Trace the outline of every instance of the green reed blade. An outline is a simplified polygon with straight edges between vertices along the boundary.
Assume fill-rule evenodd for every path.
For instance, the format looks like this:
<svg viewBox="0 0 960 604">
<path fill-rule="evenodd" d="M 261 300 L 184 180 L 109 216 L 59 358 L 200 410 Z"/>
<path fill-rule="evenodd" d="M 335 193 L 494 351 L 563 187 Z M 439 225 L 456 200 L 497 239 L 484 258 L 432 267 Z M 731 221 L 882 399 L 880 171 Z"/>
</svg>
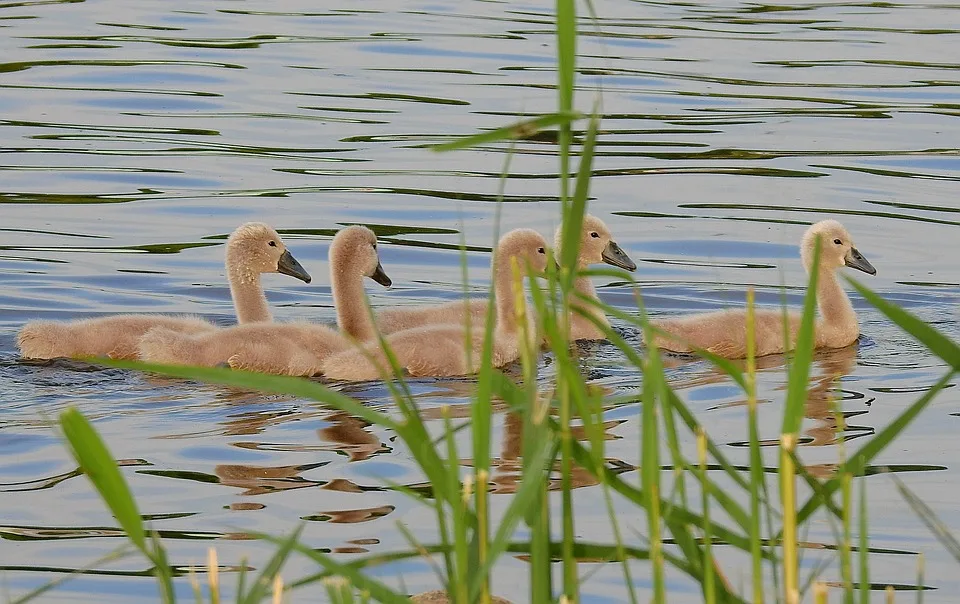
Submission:
<svg viewBox="0 0 960 604">
<path fill-rule="evenodd" d="M 464 508 L 465 504 L 461 495 L 460 463 L 449 415 L 449 408 L 445 408 L 443 412 L 444 432 L 447 449 L 447 461 L 441 466 L 445 471 L 447 486 L 446 493 L 448 498 L 436 497 L 435 504 L 438 510 L 442 511 L 445 503 L 450 507 L 452 527 L 452 539 L 453 556 L 445 556 L 447 579 L 447 583 L 452 586 L 458 585 L 465 590 L 465 580 L 469 570 L 468 557 L 469 559 L 466 516 Z M 461 594 L 457 593 L 454 599 L 463 600 Z M 445 536 L 442 543 L 447 544 L 447 537 Z M 443 531 L 443 535 L 447 535 L 447 531 Z"/>
<path fill-rule="evenodd" d="M 369 592 L 370 596 L 385 604 L 409 604 L 408 598 L 393 591 L 382 583 L 363 574 L 356 565 L 348 563 L 341 563 L 335 558 L 303 544 L 296 540 L 289 544 L 291 549 L 314 561 L 325 569 L 326 573 L 310 577 L 314 582 L 330 575 L 340 575 L 347 579 L 356 588 Z M 269 542 L 281 547 L 286 547 L 289 539 L 266 534 L 253 532 L 253 536 L 258 539 Z M 310 584 L 297 581 L 291 585 L 291 589 Z M 419 556 L 419 551 L 413 554 Z"/>
<path fill-rule="evenodd" d="M 852 541 L 851 516 L 853 512 L 852 503 L 852 476 L 846 472 L 841 475 L 841 502 L 842 536 L 840 541 L 839 556 L 841 568 L 841 580 L 843 588 L 843 597 L 845 604 L 853 604 L 854 600 L 852 558 Z"/>
<path fill-rule="evenodd" d="M 524 443 L 524 456 L 530 455 L 532 468 L 542 468 L 540 476 L 534 472 L 525 472 L 506 509 L 500 517 L 499 524 L 493 538 L 490 542 L 488 559 L 478 567 L 470 593 L 471 599 L 479 592 L 478 576 L 487 576 L 500 555 L 507 551 L 517 526 L 522 519 L 539 505 L 542 494 L 543 478 L 556 457 L 558 449 L 556 442 L 542 441 L 534 443 Z"/>
<path fill-rule="evenodd" d="M 703 584 L 703 591 L 706 604 L 715 604 L 717 600 L 716 587 L 716 578 L 714 572 L 714 561 L 712 549 L 712 534 L 710 528 L 710 519 L 709 510 L 710 506 L 709 495 L 706 489 L 702 489 L 702 511 L 704 519 L 703 531 L 705 580 Z M 697 444 L 699 468 L 702 483 L 707 484 L 707 457 L 706 434 L 702 429 L 697 435 Z"/>
<path fill-rule="evenodd" d="M 608 340 L 624 353 L 630 363 L 639 368 L 643 367 L 643 361 L 637 350 L 632 347 L 616 332 L 609 327 L 602 324 L 589 314 L 581 314 L 602 331 Z M 694 414 L 690 411 L 665 380 L 660 380 L 665 386 L 662 391 L 670 408 L 678 414 L 691 433 L 696 433 L 701 427 Z M 749 483 L 743 477 L 739 469 L 734 466 L 712 440 L 708 438 L 707 446 L 710 454 L 724 470 L 727 476 L 736 482 L 739 486 L 745 490 L 749 488 Z M 747 514 L 741 509 L 737 512 L 738 503 L 734 500 L 729 498 L 730 508 L 729 513 L 735 517 L 746 518 Z M 763 467 L 761 460 L 760 470 L 762 473 Z M 587 303 L 593 302 L 585 299 Z"/>
<path fill-rule="evenodd" d="M 579 253 L 583 219 L 589 194 L 593 161 L 599 124 L 598 106 L 595 102 L 588 126 L 585 139 L 581 148 L 580 162 L 575 182 L 574 194 L 570 204 L 564 204 L 562 219 L 562 245 L 560 261 L 566 269 L 562 284 L 563 291 L 569 292 L 578 273 L 577 260 Z"/>
<path fill-rule="evenodd" d="M 792 361 L 789 366 L 788 387 L 782 425 L 781 434 L 795 435 L 799 430 L 803 417 L 809 383 L 809 372 L 815 346 L 815 321 L 817 290 L 819 278 L 819 270 L 812 270 L 810 275 L 804 301 L 803 312 Z M 821 253 L 821 241 L 818 237 L 811 266 L 818 266 Z"/>
<path fill-rule="evenodd" d="M 280 546 L 267 563 L 246 594 L 237 593 L 238 604 L 258 604 L 266 598 L 273 585 L 274 580 L 281 568 L 293 551 L 305 526 L 301 523 L 287 538 L 280 538 L 275 542 Z"/>
<path fill-rule="evenodd" d="M 941 390 L 949 384 L 955 375 L 955 371 L 948 371 L 942 378 L 883 429 L 851 456 L 837 471 L 837 475 L 843 472 L 849 472 L 855 476 L 860 476 L 872 459 L 886 448 L 935 397 Z M 823 484 L 823 493 L 813 493 L 797 514 L 797 524 L 801 524 L 805 521 L 830 498 L 840 485 L 836 477 Z"/>
<path fill-rule="evenodd" d="M 148 537 L 135 500 L 115 461 L 105 443 L 87 419 L 75 408 L 71 407 L 60 414 L 60 424 L 71 451 L 81 469 L 88 477 L 123 529 L 128 538 L 153 564 L 163 601 L 174 602 L 174 596 L 171 571 L 164 550 L 157 540 L 152 542 L 153 548 L 148 546 Z"/>
<path fill-rule="evenodd" d="M 696 433 L 701 427 L 695 417 L 676 394 L 665 380 L 661 369 L 660 371 L 653 371 L 651 379 L 657 383 L 657 388 L 667 403 L 666 408 L 677 412 L 692 433 Z M 741 507 L 738 501 L 708 481 L 704 486 L 732 518 L 746 531 L 751 521 L 751 515 Z M 609 327 L 601 324 L 593 316 L 583 315 L 605 333 L 606 337 L 623 352 L 629 361 L 639 368 L 643 368 L 643 361 L 637 352 Z M 707 438 L 708 450 L 725 471 L 726 475 L 743 488 L 748 490 L 749 486 L 739 469 L 732 465 L 712 440 Z M 762 459 L 758 466 L 762 477 L 763 468 Z"/>
<path fill-rule="evenodd" d="M 74 406 L 60 413 L 60 424 L 75 459 L 121 526 L 132 543 L 148 558 L 152 555 L 147 545 L 146 531 L 135 500 L 113 457 L 102 439 L 86 418 Z"/>
<path fill-rule="evenodd" d="M 924 555 L 921 551 L 917 557 L 917 578 L 916 585 L 917 595 L 916 600 L 917 604 L 922 604 L 923 600 L 923 595 L 925 590 L 924 585 Z"/>
<path fill-rule="evenodd" d="M 575 0 L 556 0 L 555 5 L 556 17 L 557 72 L 558 114 L 569 115 L 573 110 L 574 86 L 576 71 L 576 51 L 577 23 Z M 571 139 L 570 122 L 560 125 L 558 141 L 560 165 L 560 197 L 562 206 L 566 208 L 569 198 L 569 158 Z"/>
<path fill-rule="evenodd" d="M 562 320 L 561 334 L 566 335 L 569 331 L 568 311 L 569 305 L 568 293 L 572 287 L 578 272 L 577 260 L 583 221 L 589 190 L 599 119 L 595 105 L 581 153 L 573 198 L 567 204 L 566 195 L 562 195 L 562 238 L 561 261 L 564 268 L 560 285 L 563 301 L 561 306 Z M 582 379 L 559 379 L 558 386 L 560 401 L 561 481 L 562 527 L 563 543 L 572 548 L 575 532 L 573 514 L 570 443 L 572 438 L 570 424 L 573 401 L 572 382 L 582 383 Z M 564 594 L 572 601 L 576 601 L 579 590 L 576 559 L 569 553 L 563 557 Z M 572 32 L 575 37 L 575 7 L 573 1 L 558 0 L 558 39 L 562 47 L 557 51 L 562 55 L 565 51 L 562 43 L 568 23 L 561 24 L 561 11 L 570 10 L 572 14 Z M 566 336 L 553 340 L 556 357 L 565 361 L 570 357 Z M 564 101 L 564 72 L 560 68 L 561 110 L 565 109 L 564 102 L 572 102 L 572 78 L 569 82 L 570 98 Z M 558 375 L 571 377 L 579 373 L 568 369 Z M 569 137 L 569 127 L 565 133 Z M 562 163 L 567 163 L 564 156 Z"/>
<path fill-rule="evenodd" d="M 605 465 L 598 474 L 596 478 L 635 504 L 646 508 L 648 497 L 645 492 L 626 482 L 611 469 Z M 663 510 L 668 510 L 674 521 L 687 525 L 702 526 L 703 520 L 702 516 L 688 509 L 675 506 L 661 499 L 660 506 Z M 747 538 L 713 521 L 711 525 L 715 537 L 741 550 L 748 551 L 750 546 Z M 588 468 L 591 460 L 590 454 L 580 443 L 574 442 L 572 448 L 572 453 L 577 463 Z M 764 558 L 769 559 L 776 559 L 769 553 L 765 553 Z"/>
<path fill-rule="evenodd" d="M 574 545 L 574 554 L 577 558 L 608 562 L 627 560 L 649 560 L 649 551 L 641 548 L 626 546 L 622 548 L 605 544 L 577 541 Z M 530 554 L 531 550 L 529 543 L 521 542 L 508 543 L 506 551 L 513 553 Z M 563 543 L 551 543 L 547 552 L 557 560 L 562 554 Z"/>
<path fill-rule="evenodd" d="M 401 423 L 353 399 L 332 390 L 325 386 L 306 379 L 219 368 L 192 367 L 177 365 L 166 365 L 105 359 L 98 359 L 98 363 L 113 367 L 142 370 L 182 378 L 275 393 L 292 395 L 317 401 L 346 412 L 392 431 L 402 438 L 435 488 L 445 488 L 445 481 L 440 480 L 442 463 L 434 447 L 430 436 L 420 417 L 412 395 L 397 395 L 406 421 Z"/>
<path fill-rule="evenodd" d="M 152 550 L 150 558 L 154 566 L 154 572 L 160 586 L 162 600 L 171 604 L 176 601 L 176 597 L 173 584 L 173 569 L 169 562 L 166 550 L 162 545 L 158 531 L 148 531 L 148 537 L 152 545 Z"/>
<path fill-rule="evenodd" d="M 746 390 L 746 382 L 742 371 L 730 360 L 699 348 L 694 347 L 693 353 L 704 358 L 727 375 L 742 388 Z M 616 318 L 642 329 L 643 325 L 639 317 L 603 303 L 596 300 L 590 300 L 580 297 L 577 302 L 583 304 L 590 304 L 601 309 L 608 315 Z M 623 271 L 616 273 L 611 271 L 591 269 L 590 271 L 582 271 L 581 274 L 588 275 L 606 275 L 617 274 L 623 277 Z M 649 325 L 650 332 L 660 335 L 665 333 L 653 325 Z M 576 307 L 573 312 L 577 312 Z"/>
<path fill-rule="evenodd" d="M 491 394 L 491 378 L 493 371 L 491 350 L 493 345 L 493 334 L 495 326 L 495 310 L 494 279 L 492 279 L 487 292 L 489 303 L 485 312 L 483 354 L 477 380 L 477 387 L 471 412 L 474 467 L 475 473 L 484 470 L 489 473 L 492 405 Z M 497 243 L 500 237 L 503 198 L 510 166 L 513 156 L 514 145 L 510 145 L 498 183 L 497 200 L 494 219 L 493 260 L 496 255 Z M 464 283 L 464 288 L 469 287 L 466 278 L 467 265 L 465 256 L 461 258 Z M 468 332 L 473 327 L 469 324 L 470 313 L 466 312 Z M 469 355 L 473 347 L 465 344 Z"/>
<path fill-rule="evenodd" d="M 272 375 L 217 367 L 213 368 L 157 364 L 133 361 L 123 361 L 107 359 L 97 359 L 97 363 L 107 366 L 151 372 L 180 378 L 249 389 L 272 393 L 292 395 L 317 401 L 359 417 L 373 424 L 392 430 L 402 429 L 400 425 L 388 416 L 316 382 L 301 378 Z"/>
<path fill-rule="evenodd" d="M 624 582 L 631 604 L 638 604 L 637 594 L 634 585 L 634 581 L 627 558 L 627 547 L 624 543 L 620 528 L 620 524 L 617 518 L 609 486 L 605 484 L 601 484 L 608 515 L 614 535 L 617 560 L 621 562 L 621 567 L 624 578 Z"/>
<path fill-rule="evenodd" d="M 763 458 L 761 453 L 757 412 L 756 381 L 756 371 L 755 304 L 755 295 L 754 288 L 750 287 L 747 292 L 746 309 L 747 355 L 745 376 L 746 384 L 745 392 L 747 397 L 749 456 L 750 479 L 748 489 L 750 496 L 750 513 L 749 530 L 752 571 L 752 592 L 754 604 L 763 604 L 764 598 L 762 567 L 762 547 L 760 523 L 760 514 L 761 492 L 766 493 L 766 481 Z"/>
<path fill-rule="evenodd" d="M 485 132 L 459 138 L 451 142 L 436 145 L 429 147 L 435 151 L 442 152 L 463 149 L 507 140 L 514 141 L 532 137 L 542 130 L 556 126 L 567 126 L 576 120 L 583 119 L 584 116 L 576 112 L 569 111 L 542 115 L 533 119 L 519 121 L 510 125 Z"/>
<path fill-rule="evenodd" d="M 78 577 L 102 564 L 118 560 L 124 557 L 130 553 L 130 547 L 128 543 L 124 543 L 118 547 L 90 563 L 75 569 L 67 574 L 56 578 L 34 589 L 20 597 L 15 599 L 5 599 L 6 604 L 24 604 L 34 600 L 48 591 L 52 590 L 73 579 Z"/>
<path fill-rule="evenodd" d="M 860 599 L 860 604 L 870 604 L 869 553 L 868 515 L 866 481 L 860 479 L 859 484 L 859 549 L 858 553 L 859 563 L 859 574 L 858 578 Z M 919 589 L 918 598 L 922 599 L 923 590 Z M 918 587 L 922 585 L 922 582 L 918 582 Z"/>
<path fill-rule="evenodd" d="M 921 499 L 896 475 L 892 474 L 890 476 L 900 494 L 939 542 L 956 561 L 960 563 L 960 541 L 951 533 L 949 528 L 929 506 Z"/>
<path fill-rule="evenodd" d="M 437 564 L 424 545 L 418 541 L 413 534 L 402 521 L 397 521 L 395 525 L 409 545 L 417 552 L 427 565 L 431 568 L 446 592 L 451 594 L 450 585 L 446 577 L 455 577 L 454 571 L 449 571 L 445 574 L 443 570 Z M 452 546 L 445 537 L 439 547 L 445 555 L 452 550 Z"/>
<path fill-rule="evenodd" d="M 921 342 L 933 353 L 947 363 L 956 371 L 960 371 L 960 346 L 914 315 L 895 304 L 885 300 L 853 278 L 846 278 L 862 296 L 901 328 Z"/>
<path fill-rule="evenodd" d="M 660 604 L 666 601 L 663 552 L 661 533 L 660 471 L 658 425 L 658 406 L 655 377 L 663 374 L 659 372 L 659 354 L 655 346 L 648 347 L 647 363 L 643 363 L 641 445 L 641 482 L 647 511 L 648 527 L 648 540 L 650 544 L 651 560 L 653 567 L 652 579 L 654 595 L 652 600 Z"/>
</svg>

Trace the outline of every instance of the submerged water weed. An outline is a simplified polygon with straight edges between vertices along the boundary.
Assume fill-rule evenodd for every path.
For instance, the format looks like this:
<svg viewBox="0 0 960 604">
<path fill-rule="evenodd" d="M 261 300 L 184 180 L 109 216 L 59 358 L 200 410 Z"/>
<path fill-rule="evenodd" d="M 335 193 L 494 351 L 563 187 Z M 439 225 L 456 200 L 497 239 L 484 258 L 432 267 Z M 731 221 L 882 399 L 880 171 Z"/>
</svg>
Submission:
<svg viewBox="0 0 960 604">
<path fill-rule="evenodd" d="M 854 282 L 863 296 L 950 366 L 943 378 L 889 425 L 839 463 L 833 476 L 820 480 L 807 472 L 796 446 L 806 400 L 813 343 L 816 271 L 811 274 L 796 351 L 791 355 L 777 467 L 768 469 L 763 459 L 757 421 L 755 352 L 749 349 L 745 368 L 700 350 L 701 355 L 745 391 L 749 465 L 734 466 L 671 386 L 657 348 L 638 350 L 615 330 L 599 323 L 584 305 L 591 305 L 649 336 L 656 330 L 647 320 L 639 290 L 636 312 L 625 312 L 578 296 L 572 284 L 578 275 L 608 275 L 636 286 L 630 274 L 611 269 L 579 271 L 576 265 L 580 228 L 586 210 L 599 117 L 595 106 L 578 148 L 579 162 L 575 175 L 570 166 L 573 151 L 574 96 L 577 16 L 573 0 L 556 2 L 558 112 L 449 144 L 450 149 L 524 137 L 542 128 L 558 126 L 562 251 L 556 266 L 548 266 L 543 287 L 533 277 L 517 269 L 514 282 L 527 281 L 533 308 L 518 299 L 518 308 L 537 317 L 536 326 L 553 359 L 555 378 L 548 388 L 537 384 L 538 348 L 529 337 L 520 357 L 520 379 L 512 379 L 493 366 L 491 357 L 492 325 L 489 314 L 470 421 L 458 423 L 445 414 L 443 434 L 433 438 L 421 416 L 417 400 L 400 374 L 388 380 L 399 420 L 312 381 L 226 370 L 120 363 L 111 365 L 302 397 L 349 413 L 392 432 L 406 445 L 430 488 L 406 493 L 434 511 L 439 543 L 423 543 L 401 524 L 409 549 L 344 561 L 303 544 L 298 530 L 287 536 L 255 535 L 276 545 L 276 554 L 249 582 L 241 569 L 237 601 L 280 600 L 308 586 L 323 587 L 332 601 L 405 602 L 408 596 L 388 585 L 369 568 L 422 557 L 434 568 L 452 602 L 491 602 L 497 591 L 490 572 L 505 555 L 521 556 L 530 573 L 530 602 L 579 601 L 586 562 L 619 564 L 630 600 L 639 601 L 633 586 L 638 571 L 647 574 L 654 602 L 667 602 L 671 587 L 669 576 L 684 575 L 700 587 L 706 602 L 798 601 L 811 584 L 816 601 L 826 600 L 826 583 L 800 573 L 801 535 L 819 513 L 842 525 L 841 561 L 844 589 L 849 600 L 856 584 L 864 601 L 869 595 L 866 508 L 862 485 L 859 510 L 852 510 L 851 481 L 865 474 L 868 466 L 960 371 L 960 349 L 936 330 Z M 567 340 L 571 311 L 593 322 L 643 377 L 639 476 L 630 476 L 604 458 L 603 395 L 589 385 Z M 175 570 L 160 539 L 144 525 L 130 491 L 110 452 L 85 417 L 72 408 L 61 415 L 61 425 L 71 451 L 136 549 L 152 563 L 162 601 L 173 602 Z M 505 405 L 522 423 L 521 477 L 493 514 L 489 489 L 493 405 Z M 605 493 L 613 543 L 578 539 L 573 474 L 585 476 Z M 724 563 L 730 548 L 751 559 L 749 595 L 740 592 Z M 317 572 L 282 582 L 279 570 L 291 555 L 303 556 L 317 564 Z M 612 503 L 614 493 L 636 513 L 635 533 L 625 531 Z M 856 578 L 850 561 L 852 518 L 860 518 L 860 562 Z M 472 470 L 465 471 L 455 436 L 467 431 L 472 443 Z M 219 599 L 222 567 L 210 561 L 208 598 Z M 549 491 L 560 491 L 559 519 L 552 518 Z M 696 442 L 696 456 L 691 459 L 684 451 L 685 442 Z M 767 473 L 778 474 L 778 490 L 767 484 Z"/>
</svg>

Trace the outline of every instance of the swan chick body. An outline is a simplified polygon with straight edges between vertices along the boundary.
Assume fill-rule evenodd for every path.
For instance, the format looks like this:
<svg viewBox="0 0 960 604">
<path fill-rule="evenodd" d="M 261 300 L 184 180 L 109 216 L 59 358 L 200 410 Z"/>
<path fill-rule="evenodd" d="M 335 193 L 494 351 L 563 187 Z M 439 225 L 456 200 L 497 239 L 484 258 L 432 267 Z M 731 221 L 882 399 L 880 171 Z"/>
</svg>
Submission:
<svg viewBox="0 0 960 604">
<path fill-rule="evenodd" d="M 392 284 L 379 263 L 375 234 L 364 226 L 351 226 L 339 231 L 332 241 L 329 254 L 332 288 L 340 332 L 325 325 L 306 322 L 245 324 L 211 332 L 192 335 L 165 329 L 152 329 L 141 339 L 139 349 L 143 360 L 159 363 L 216 366 L 225 363 L 234 368 L 265 373 L 298 376 L 311 376 L 319 373 L 321 361 L 333 353 L 349 348 L 352 339 L 361 341 L 374 337 L 374 328 L 364 300 L 363 279 L 367 275 L 386 287 Z"/>
<path fill-rule="evenodd" d="M 383 335 L 429 325 L 452 324 L 466 325 L 468 318 L 471 325 L 481 325 L 485 322 L 489 301 L 485 298 L 471 298 L 442 304 L 389 309 L 378 311 L 376 317 L 377 327 Z M 614 241 L 607 225 L 599 218 L 585 214 L 582 225 L 580 249 L 577 260 L 578 270 L 602 262 L 631 271 L 636 270 L 636 265 Z M 602 332 L 587 319 L 573 312 L 571 316 L 571 339 L 604 339 Z M 596 300 L 595 289 L 589 277 L 578 277 L 574 286 L 582 295 Z M 608 325 L 606 317 L 593 306 L 585 306 L 586 310 Z M 556 230 L 555 247 L 559 251 L 562 235 L 562 226 Z"/>
<path fill-rule="evenodd" d="M 836 275 L 838 269 L 845 266 L 876 275 L 876 270 L 856 248 L 850 235 L 840 223 L 834 220 L 825 220 L 808 227 L 801 242 L 801 257 L 806 271 L 818 270 L 817 303 L 820 315 L 815 321 L 815 348 L 843 348 L 855 342 L 859 336 L 859 327 L 856 314 Z M 661 320 L 651 321 L 652 325 L 669 335 L 654 335 L 654 344 L 660 348 L 681 353 L 692 352 L 696 347 L 726 358 L 743 358 L 747 355 L 746 309 L 734 309 Z M 784 313 L 781 309 L 757 309 L 755 313 L 755 343 L 757 356 L 787 352 L 795 347 L 802 314 L 795 312 Z M 812 266 L 817 240 L 822 247 L 818 266 Z"/>
<path fill-rule="evenodd" d="M 63 357 L 81 358 L 101 356 L 117 359 L 136 359 L 139 338 L 154 327 L 185 333 L 209 332 L 218 328 L 211 323 L 198 317 L 151 314 L 129 314 L 70 321 L 33 321 L 26 324 L 17 335 L 17 342 L 23 358 L 44 359 Z M 275 272 L 292 276 L 309 283 L 311 279 L 309 275 L 286 248 L 283 241 L 274 229 L 263 223 L 246 223 L 237 228 L 227 240 L 225 265 L 238 322 L 242 323 L 271 320 L 270 312 L 260 281 L 260 274 Z"/>
<path fill-rule="evenodd" d="M 483 320 L 470 329 L 460 323 L 421 326 L 387 335 L 385 339 L 400 367 L 413 376 L 454 376 L 474 373 L 478 367 L 484 339 Z M 538 232 L 528 229 L 516 229 L 505 234 L 498 244 L 493 263 L 496 322 L 493 334 L 493 365 L 499 367 L 518 359 L 523 344 L 516 305 L 518 292 L 513 291 L 512 263 L 514 259 L 522 265 L 527 264 L 534 273 L 541 273 L 546 267 L 546 241 Z M 322 374 L 331 379 L 354 381 L 375 379 L 391 373 L 388 358 L 378 342 L 370 342 L 360 349 L 354 348 L 332 355 L 322 364 Z M 536 337 L 527 329 L 528 338 Z"/>
</svg>

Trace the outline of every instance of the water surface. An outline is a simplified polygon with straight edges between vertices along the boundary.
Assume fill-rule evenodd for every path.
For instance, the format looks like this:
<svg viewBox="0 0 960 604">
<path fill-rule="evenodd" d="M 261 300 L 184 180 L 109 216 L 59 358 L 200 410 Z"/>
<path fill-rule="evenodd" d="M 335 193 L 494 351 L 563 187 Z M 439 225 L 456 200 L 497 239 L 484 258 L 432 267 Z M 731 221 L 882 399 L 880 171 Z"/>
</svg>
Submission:
<svg viewBox="0 0 960 604">
<path fill-rule="evenodd" d="M 304 2 L 18 2 L 0 6 L 0 142 L 0 510 L 0 569 L 13 596 L 94 561 L 122 543 L 117 527 L 65 451 L 50 421 L 65 407 L 76 404 L 102 431 L 177 566 L 201 562 L 214 544 L 224 564 L 261 567 L 274 548 L 248 539 L 247 531 L 282 533 L 305 520 L 304 541 L 345 559 L 407 547 L 395 523 L 402 522 L 425 543 L 437 539 L 430 511 L 384 485 L 420 483 L 423 477 L 394 435 L 351 416 L 292 398 L 260 395 L 70 362 L 21 363 L 15 351 L 14 332 L 31 317 L 66 319 L 129 311 L 197 313 L 228 325 L 233 315 L 222 267 L 223 237 L 244 220 L 268 220 L 315 279 L 308 286 L 278 275 L 264 279 L 278 319 L 333 320 L 325 257 L 334 228 L 351 223 L 369 224 L 382 236 L 381 257 L 395 287 L 368 287 L 374 306 L 452 299 L 461 292 L 458 242 L 466 239 L 472 287 L 486 287 L 499 181 L 507 156 L 502 144 L 438 156 L 424 146 L 555 108 L 551 3 L 371 1 L 356 9 L 326 9 Z M 647 306 L 657 315 L 741 305 L 748 284 L 764 305 L 801 302 L 804 278 L 795 247 L 806 224 L 829 217 L 841 219 L 880 274 L 863 281 L 957 339 L 960 153 L 955 133 L 959 110 L 957 5 L 937 3 L 671 3 L 618 1 L 598 4 L 599 19 L 581 25 L 578 106 L 586 111 L 602 89 L 603 117 L 589 210 L 609 222 L 621 246 L 635 259 Z M 816 357 L 801 456 L 828 473 L 842 439 L 854 446 L 883 427 L 944 373 L 944 365 L 855 296 L 864 335 L 857 347 Z M 870 556 L 874 582 L 913 583 L 917 552 L 925 554 L 929 602 L 950 602 L 959 589 L 957 568 L 880 473 L 864 478 L 870 496 L 871 546 L 900 551 Z M 958 393 L 951 387 L 874 464 L 897 467 L 910 487 L 956 530 Z M 547 137 L 520 142 L 511 160 L 502 209 L 504 224 L 552 231 L 558 220 L 556 146 Z M 639 378 L 610 345 L 584 347 L 584 370 L 609 392 L 607 454 L 629 473 L 639 457 Z M 701 361 L 672 359 L 670 380 L 733 460 L 743 460 L 744 410 L 738 389 Z M 133 557 L 101 565 L 44 597 L 52 601 L 154 601 L 155 585 L 143 560 Z M 413 385 L 434 429 L 444 404 L 466 414 L 471 380 L 421 380 Z M 776 439 L 786 382 L 782 360 L 769 359 L 759 375 L 762 437 Z M 612 540 L 600 490 L 586 484 L 576 492 L 577 533 Z M 626 601 L 620 566 L 583 564 L 587 602 Z M 501 411 L 495 416 L 496 492 L 509 491 L 517 420 Z M 437 587 L 437 580 L 423 560 L 378 569 L 379 578 L 414 592 Z M 506 557 L 495 571 L 501 594 L 521 603 L 527 594 L 526 563 Z M 387 413 L 395 413 L 383 385 L 348 387 L 350 394 Z M 601 298 L 628 310 L 633 294 L 624 284 L 600 279 Z M 617 500 L 624 531 L 645 533 L 646 520 Z M 671 602 L 699 601 L 692 586 L 673 576 Z M 838 434 L 828 410 L 831 397 L 840 397 L 849 425 Z M 638 562 L 633 572 L 640 599 L 648 598 L 649 567 Z M 834 543 L 830 525 L 814 523 L 808 541 Z M 312 571 L 308 563 L 294 559 L 283 573 L 292 578 Z M 811 571 L 824 553 L 812 549 L 803 564 Z M 492 496 L 495 513 L 506 505 L 507 495 Z M 549 385 L 551 368 L 544 360 L 540 380 Z"/>
</svg>

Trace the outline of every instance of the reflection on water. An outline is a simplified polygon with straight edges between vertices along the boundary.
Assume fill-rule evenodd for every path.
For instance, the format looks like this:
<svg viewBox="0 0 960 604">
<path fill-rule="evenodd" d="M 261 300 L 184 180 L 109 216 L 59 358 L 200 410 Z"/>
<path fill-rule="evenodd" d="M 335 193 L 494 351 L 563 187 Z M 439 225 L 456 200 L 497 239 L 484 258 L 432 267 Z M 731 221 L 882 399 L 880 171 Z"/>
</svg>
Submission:
<svg viewBox="0 0 960 604">
<path fill-rule="evenodd" d="M 171 544 L 177 573 L 202 560 L 213 539 L 228 570 L 245 558 L 262 568 L 273 548 L 249 539 L 252 532 L 285 533 L 304 518 L 306 543 L 344 558 L 408 547 L 394 523 L 402 522 L 424 543 L 435 541 L 432 513 L 389 485 L 430 492 L 397 436 L 346 414 L 291 397 L 269 396 L 70 362 L 19 363 L 14 346 L 15 329 L 30 318 L 68 319 L 129 310 L 201 314 L 225 325 L 234 319 L 222 268 L 222 238 L 245 219 L 275 224 L 308 270 L 322 277 L 330 238 L 341 225 L 364 222 L 376 231 L 394 289 L 370 292 L 374 305 L 449 300 L 461 295 L 461 237 L 473 292 L 485 292 L 505 148 L 498 145 L 438 156 L 424 147 L 554 108 L 552 4 L 369 2 L 360 9 L 320 9 L 295 0 L 278 7 L 210 5 L 181 11 L 168 4 L 62 1 L 0 5 L 5 62 L 0 63 L 0 173 L 0 503 L 4 511 L 0 564 L 14 598 L 60 574 L 81 569 L 115 547 L 118 528 L 64 451 L 51 422 L 67 405 L 78 405 L 106 436 L 149 521 Z M 795 250 L 805 225 L 828 216 L 840 217 L 880 272 L 869 285 L 954 337 L 960 337 L 956 183 L 960 173 L 954 125 L 960 111 L 955 55 L 957 6 L 940 4 L 814 3 L 777 6 L 737 3 L 684 4 L 645 2 L 598 4 L 598 19 L 581 25 L 578 106 L 588 110 L 595 90 L 602 89 L 604 114 L 591 187 L 591 211 L 609 221 L 621 246 L 636 259 L 645 305 L 656 316 L 739 306 L 751 284 L 762 306 L 801 305 L 805 277 Z M 801 457 L 813 475 L 828 476 L 840 461 L 937 381 L 943 365 L 856 297 L 863 335 L 857 346 L 815 357 L 803 428 Z M 950 387 L 866 473 L 871 517 L 871 570 L 874 580 L 909 586 L 916 552 L 924 552 L 930 602 L 949 602 L 959 589 L 955 569 L 881 474 L 895 470 L 951 526 L 955 525 L 958 390 Z M 582 369 L 603 397 L 604 454 L 614 472 L 635 473 L 639 452 L 640 378 L 610 344 L 578 346 Z M 744 398 L 737 388 L 702 360 L 666 358 L 670 381 L 735 465 L 747 462 Z M 556 136 L 546 133 L 516 142 L 503 196 L 505 224 L 552 231 L 558 218 Z M 127 562 L 103 564 L 58 588 L 70 600 L 154 601 L 155 589 L 147 571 Z M 268 277 L 264 281 L 278 319 L 334 320 L 329 282 L 321 277 L 308 286 Z M 418 380 L 410 384 L 433 433 L 440 434 L 445 408 L 455 422 L 469 421 L 472 380 Z M 491 493 L 512 493 L 523 460 L 519 418 L 495 405 Z M 770 356 L 758 365 L 760 436 L 772 445 L 779 438 L 786 360 Z M 611 542 L 602 493 L 582 468 L 573 472 L 578 528 Z M 591 565 L 584 587 L 585 601 L 625 601 L 619 565 Z M 427 563 L 392 566 L 382 578 L 415 593 L 438 587 Z M 512 558 L 496 569 L 500 594 L 524 602 L 526 565 Z M 390 393 L 382 384 L 336 386 L 380 411 L 395 413 Z M 628 310 L 636 306 L 628 285 L 597 278 L 603 301 Z M 829 553 L 836 537 L 828 524 L 813 524 L 810 545 Z M 644 534 L 646 523 L 628 507 L 622 516 L 624 534 Z M 539 383 L 550 392 L 554 367 L 549 356 L 541 361 Z M 636 562 L 637 589 L 644 599 L 649 568 Z M 308 562 L 293 560 L 289 575 L 312 572 Z M 776 449 L 762 450 L 772 472 Z M 637 332 L 615 325 L 636 346 Z"/>
</svg>

